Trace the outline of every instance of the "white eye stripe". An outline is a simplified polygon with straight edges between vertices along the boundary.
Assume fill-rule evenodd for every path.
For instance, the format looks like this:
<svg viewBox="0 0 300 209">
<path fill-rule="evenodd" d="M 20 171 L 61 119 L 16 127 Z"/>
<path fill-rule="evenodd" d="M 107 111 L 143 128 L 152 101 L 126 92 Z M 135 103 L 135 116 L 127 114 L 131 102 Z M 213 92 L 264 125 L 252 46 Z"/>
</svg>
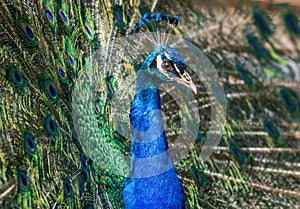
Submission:
<svg viewBox="0 0 300 209">
<path fill-rule="evenodd" d="M 160 55 L 158 55 L 156 60 L 157 64 L 158 69 L 159 68 L 163 68 L 161 66 L 163 62 L 163 61 Z"/>
<path fill-rule="evenodd" d="M 158 55 L 156 59 L 157 69 L 169 79 L 170 79 L 170 78 L 167 71 L 163 69 L 162 65 L 163 61 L 161 55 Z"/>
<path fill-rule="evenodd" d="M 171 60 L 170 55 L 169 57 L 169 53 L 168 55 L 165 51 L 164 54 L 167 58 L 167 59 Z"/>
<path fill-rule="evenodd" d="M 162 59 L 161 55 L 158 55 L 156 60 L 157 66 L 157 68 L 161 70 L 166 71 L 162 66 L 162 65 L 164 62 Z"/>
</svg>

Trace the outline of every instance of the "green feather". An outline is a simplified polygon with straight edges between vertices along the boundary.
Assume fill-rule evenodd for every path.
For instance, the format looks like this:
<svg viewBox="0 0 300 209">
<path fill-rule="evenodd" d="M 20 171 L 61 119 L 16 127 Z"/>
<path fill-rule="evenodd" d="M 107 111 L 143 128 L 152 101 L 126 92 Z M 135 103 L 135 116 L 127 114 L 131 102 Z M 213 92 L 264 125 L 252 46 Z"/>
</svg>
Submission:
<svg viewBox="0 0 300 209">
<path fill-rule="evenodd" d="M 292 6 L 268 3 L 251 5 L 244 1 L 232 5 L 225 1 L 202 1 L 200 5 L 187 1 L 89 1 L 59 0 L 17 1 L 1 0 L 0 15 L 0 118 L 0 208 L 118 208 L 124 208 L 123 189 L 129 174 L 131 149 L 129 111 L 135 91 L 135 68 L 140 69 L 145 57 L 156 48 L 150 40 L 157 37 L 156 41 L 168 40 L 167 45 L 178 49 L 187 64 L 186 68 L 195 84 L 198 92 L 191 101 L 185 101 L 185 96 L 174 91 L 174 81 L 162 86 L 161 97 L 163 122 L 175 168 L 179 178 L 185 198 L 186 208 L 286 208 L 299 207 L 299 152 L 300 143 L 299 128 L 300 109 L 299 96 L 299 16 L 296 5 Z M 151 11 L 180 17 L 177 28 L 154 22 L 143 27 L 144 32 L 130 35 L 135 23 L 140 23 L 140 18 Z M 145 34 L 147 26 L 152 30 L 159 29 L 160 33 Z M 151 74 L 156 68 L 157 61 L 150 64 Z M 191 123 L 194 113 L 198 113 L 199 118 Z M 186 108 L 185 103 L 193 106 Z M 221 140 L 213 145 L 216 139 Z"/>
</svg>

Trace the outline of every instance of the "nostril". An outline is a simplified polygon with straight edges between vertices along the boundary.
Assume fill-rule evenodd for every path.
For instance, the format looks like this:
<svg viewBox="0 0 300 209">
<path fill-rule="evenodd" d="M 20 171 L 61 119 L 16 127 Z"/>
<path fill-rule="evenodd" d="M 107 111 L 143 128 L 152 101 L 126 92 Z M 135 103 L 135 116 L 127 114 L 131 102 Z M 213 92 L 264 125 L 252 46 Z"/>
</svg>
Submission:
<svg viewBox="0 0 300 209">
<path fill-rule="evenodd" d="M 186 80 L 189 81 L 190 81 L 190 76 L 185 72 L 183 75 Z"/>
</svg>

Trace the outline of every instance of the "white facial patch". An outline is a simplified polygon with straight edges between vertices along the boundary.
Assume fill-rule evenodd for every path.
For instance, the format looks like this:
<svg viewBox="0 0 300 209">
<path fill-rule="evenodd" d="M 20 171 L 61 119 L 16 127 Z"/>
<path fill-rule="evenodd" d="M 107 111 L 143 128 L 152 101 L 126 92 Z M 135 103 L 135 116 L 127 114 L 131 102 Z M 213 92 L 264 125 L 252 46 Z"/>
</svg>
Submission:
<svg viewBox="0 0 300 209">
<path fill-rule="evenodd" d="M 163 61 L 161 55 L 158 55 L 156 59 L 157 68 L 159 71 L 160 72 L 164 75 L 169 79 L 171 78 L 168 76 L 168 72 L 167 71 L 163 69 L 162 65 Z"/>
</svg>

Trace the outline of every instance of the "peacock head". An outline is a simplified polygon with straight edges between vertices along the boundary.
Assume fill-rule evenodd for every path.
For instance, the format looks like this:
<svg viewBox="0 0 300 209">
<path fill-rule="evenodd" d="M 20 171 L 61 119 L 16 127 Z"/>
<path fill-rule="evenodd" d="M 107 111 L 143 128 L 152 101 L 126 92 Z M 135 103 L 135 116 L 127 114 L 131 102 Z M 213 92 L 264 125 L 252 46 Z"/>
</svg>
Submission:
<svg viewBox="0 0 300 209">
<path fill-rule="evenodd" d="M 141 33 L 147 38 L 149 42 L 155 45 L 155 49 L 144 61 L 140 70 L 146 70 L 151 79 L 155 81 L 156 85 L 165 82 L 174 82 L 181 85 L 186 87 L 196 94 L 197 93 L 197 89 L 195 85 L 187 71 L 186 72 L 187 67 L 185 63 L 183 58 L 178 51 L 171 47 L 167 46 L 169 35 L 168 31 L 177 27 L 179 18 L 178 16 L 171 17 L 171 16 L 160 13 L 158 14 L 152 14 L 146 13 L 140 18 L 140 23 L 136 23 L 132 31 L 134 34 Z"/>
<path fill-rule="evenodd" d="M 167 46 L 156 46 L 154 52 L 149 55 L 145 60 L 143 64 L 143 69 L 146 69 L 147 73 L 151 78 L 151 79 L 157 83 L 173 82 L 180 85 L 188 88 L 195 94 L 197 93 L 197 89 L 189 74 L 186 69 L 188 68 L 185 63 L 183 58 L 178 51 L 171 47 Z"/>
</svg>

